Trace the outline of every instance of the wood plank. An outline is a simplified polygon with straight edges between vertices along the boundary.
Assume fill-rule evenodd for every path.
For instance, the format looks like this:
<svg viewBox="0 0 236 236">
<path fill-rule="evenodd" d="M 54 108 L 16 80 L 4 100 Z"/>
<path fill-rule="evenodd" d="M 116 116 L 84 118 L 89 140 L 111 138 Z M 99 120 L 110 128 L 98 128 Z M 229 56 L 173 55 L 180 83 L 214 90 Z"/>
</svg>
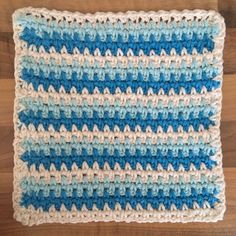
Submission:
<svg viewBox="0 0 236 236">
<path fill-rule="evenodd" d="M 0 126 L 0 163 L 1 161 L 0 169 L 0 173 L 5 173 L 12 172 L 13 166 L 13 158 L 14 154 L 13 147 L 14 131 L 13 127 L 4 127 Z M 1 193 L 1 189 L 0 191 Z"/>
<path fill-rule="evenodd" d="M 95 0 L 79 1 L 73 0 L 66 2 L 63 0 L 50 1 L 44 0 L 40 1 L 20 0 L 4 1 L 0 1 L 0 20 L 1 24 L 0 31 L 3 32 L 12 32 L 12 21 L 11 16 L 14 11 L 19 8 L 30 6 L 35 7 L 45 7 L 49 9 L 65 10 L 72 11 L 79 11 L 83 13 L 87 13 L 88 12 L 93 13 L 99 11 L 107 12 L 110 11 L 116 12 L 121 11 L 133 10 L 140 11 L 140 10 L 145 11 L 170 10 L 175 9 L 179 10 L 188 9 L 218 9 L 218 4 L 217 0 L 210 0 L 206 1 L 202 0 L 175 0 L 173 3 L 173 0 L 146 1 L 142 0 L 119 0 L 121 1 L 105 0 L 103 1 Z M 172 6 L 174 2 L 174 7 Z"/>
<path fill-rule="evenodd" d="M 27 227 L 23 226 L 12 218 L 13 213 L 11 196 L 12 188 L 12 172 L 4 173 L 0 173 L 0 229 L 1 235 L 9 236 L 16 235 L 18 236 L 23 235 L 32 235 L 36 236 L 41 235 L 49 236 L 60 235 L 87 235 L 85 236 L 94 235 L 100 236 L 109 235 L 135 236 L 144 235 L 158 235 L 157 232 L 164 236 L 172 234 L 182 236 L 190 236 L 194 235 L 198 236 L 205 235 L 207 236 L 212 235 L 236 235 L 236 193 L 236 168 L 225 168 L 224 171 L 226 183 L 226 189 L 227 209 L 225 215 L 224 220 L 213 224 L 211 223 L 198 223 L 182 224 L 158 223 L 148 224 L 128 223 L 130 224 L 122 223 L 116 223 L 112 222 L 106 223 L 101 222 L 97 223 L 79 224 L 44 224 L 39 226 Z"/>
<path fill-rule="evenodd" d="M 236 27 L 236 0 L 218 0 L 218 9 L 219 11 L 225 19 L 228 28 L 229 27 Z"/>
<path fill-rule="evenodd" d="M 235 143 L 236 137 L 236 36 L 236 28 L 231 28 L 227 29 L 224 56 L 224 71 L 225 73 L 223 87 L 223 107 L 222 112 L 221 135 L 223 154 L 223 161 L 226 184 L 226 192 L 227 208 L 224 220 L 213 224 L 209 223 L 173 224 L 166 223 L 142 224 L 132 223 L 128 224 L 111 222 L 107 223 L 71 224 L 46 224 L 38 226 L 28 227 L 23 226 L 13 219 L 12 199 L 13 179 L 13 148 L 12 144 L 14 135 L 12 120 L 13 112 L 14 90 L 14 45 L 12 37 L 11 15 L 16 8 L 32 5 L 36 7 L 40 7 L 55 8 L 59 10 L 65 10 L 86 12 L 109 11 L 144 10 L 144 11 L 161 9 L 166 10 L 173 9 L 173 1 L 174 3 L 174 8 L 180 10 L 185 8 L 192 9 L 196 8 L 211 9 L 217 10 L 218 6 L 217 0 L 178 0 L 174 1 L 170 0 L 149 1 L 139 0 L 122 0 L 118 1 L 106 0 L 102 1 L 96 0 L 79 1 L 73 0 L 65 2 L 64 0 L 49 1 L 45 0 L 34 2 L 27 0 L 16 0 L 8 1 L 0 0 L 0 105 L 0 198 L 0 235 L 9 236 L 46 235 L 95 235 L 100 236 L 117 235 L 128 236 L 151 235 L 173 235 L 177 236 L 226 235 L 232 236 L 236 235 L 236 157 L 236 147 Z M 219 9 L 221 13 L 225 18 L 228 27 L 236 27 L 236 0 L 219 1 Z"/>
<path fill-rule="evenodd" d="M 13 37 L 12 33 L 0 33 L 0 79 L 13 78 L 14 76 L 14 43 L 12 37 Z M 224 73 L 227 74 L 231 74 L 236 73 L 236 28 L 228 28 L 226 34 L 225 44 L 224 55 Z"/>
<path fill-rule="evenodd" d="M 229 74 L 231 74 L 236 73 L 236 28 L 227 28 L 226 33 L 225 43 L 224 52 L 224 73 Z"/>
<path fill-rule="evenodd" d="M 13 78 L 14 76 L 14 58 L 15 52 L 14 48 L 13 35 L 12 33 L 0 33 L 0 78 Z"/>
<path fill-rule="evenodd" d="M 223 121 L 227 121 L 236 120 L 236 79 L 236 74 L 231 74 L 233 75 L 224 75 L 223 82 L 222 95 L 223 93 L 222 108 L 222 119 Z"/>
<path fill-rule="evenodd" d="M 223 166 L 226 167 L 236 167 L 236 147 L 235 143 L 236 137 L 236 122 L 234 121 L 230 121 L 224 122 L 224 120 L 221 124 L 221 137 L 223 156 Z"/>
<path fill-rule="evenodd" d="M 0 125 L 12 126 L 13 124 L 12 119 L 13 121 L 13 111 L 14 99 L 15 93 L 14 95 L 15 85 L 15 80 L 13 79 L 2 79 L 4 80 L 0 80 L 0 115 L 1 113 Z"/>
</svg>

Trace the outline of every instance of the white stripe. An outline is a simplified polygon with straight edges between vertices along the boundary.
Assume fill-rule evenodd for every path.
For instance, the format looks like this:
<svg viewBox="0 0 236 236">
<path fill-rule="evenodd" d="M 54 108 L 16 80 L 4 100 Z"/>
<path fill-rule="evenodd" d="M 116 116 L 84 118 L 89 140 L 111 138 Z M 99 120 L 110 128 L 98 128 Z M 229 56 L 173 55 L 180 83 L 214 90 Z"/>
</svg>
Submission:
<svg viewBox="0 0 236 236">
<path fill-rule="evenodd" d="M 78 182 L 82 182 L 85 175 L 91 182 L 96 175 L 99 179 L 101 181 L 108 177 L 110 181 L 114 181 L 115 176 L 119 176 L 122 182 L 128 176 L 130 175 L 131 181 L 135 181 L 137 177 L 141 177 L 142 182 L 146 182 L 149 176 L 154 182 L 158 181 L 158 177 L 162 177 L 164 183 L 169 181 L 171 178 L 174 182 L 178 182 L 182 178 L 187 182 L 191 181 L 191 177 L 192 178 L 197 181 L 201 181 L 201 176 L 203 175 L 208 178 L 212 178 L 213 176 L 217 176 L 221 179 L 222 174 L 223 176 L 223 171 L 220 165 L 222 157 L 219 151 L 213 159 L 218 159 L 219 164 L 211 170 L 207 169 L 202 162 L 200 170 L 197 170 L 192 164 L 189 171 L 184 171 L 184 168 L 180 168 L 179 171 L 174 171 L 173 167 L 169 163 L 168 170 L 163 170 L 162 166 L 159 164 L 157 170 L 151 170 L 147 167 L 146 171 L 138 164 L 136 169 L 134 171 L 127 163 L 124 169 L 118 168 L 118 165 L 115 165 L 115 169 L 111 170 L 108 165 L 103 169 L 99 169 L 98 164 L 94 163 L 94 168 L 89 168 L 87 164 L 83 162 L 83 166 L 80 170 L 75 163 L 72 166 L 71 170 L 67 170 L 66 166 L 62 163 L 61 170 L 56 170 L 55 166 L 51 163 L 50 170 L 46 170 L 41 164 L 38 171 L 36 170 L 35 165 L 32 165 L 29 170 L 27 166 L 22 160 L 18 159 L 18 161 L 21 165 L 21 173 L 18 169 L 18 175 L 22 175 L 21 178 L 26 177 L 34 176 L 37 181 L 42 177 L 44 177 L 46 181 L 50 181 L 51 177 L 55 177 L 59 183 L 62 176 L 66 177 L 70 181 L 72 177 L 76 177 Z M 218 182 L 215 179 L 214 182 Z M 24 173 L 24 175 L 21 174 Z"/>
<path fill-rule="evenodd" d="M 171 206 L 172 210 L 166 210 L 162 204 L 158 210 L 148 209 L 149 210 L 144 209 L 139 205 L 137 210 L 131 209 L 130 205 L 127 205 L 127 210 L 110 210 L 107 205 L 104 210 L 93 209 L 92 211 L 88 210 L 84 207 L 83 210 L 79 211 L 75 207 L 70 211 L 65 208 L 63 204 L 60 211 L 56 211 L 54 207 L 50 207 L 49 212 L 43 212 L 42 207 L 37 210 L 31 205 L 28 209 L 23 208 L 15 204 L 15 212 L 14 216 L 16 220 L 21 222 L 25 225 L 36 225 L 44 223 L 79 223 L 98 222 L 103 221 L 107 222 L 111 221 L 120 222 L 127 222 L 125 223 L 134 222 L 142 223 L 163 222 L 186 222 L 215 222 L 222 219 L 225 211 L 225 207 L 224 202 L 218 203 L 214 206 L 214 209 L 211 209 L 208 202 L 204 202 L 204 208 L 200 208 L 195 202 L 194 205 L 194 209 L 189 209 L 185 204 L 184 209 L 186 210 L 177 210 L 174 205 Z M 120 205 L 116 205 L 117 209 Z"/>
<path fill-rule="evenodd" d="M 51 85 L 46 92 L 40 84 L 36 92 L 31 84 L 27 84 L 24 80 L 20 80 L 18 84 L 20 92 L 18 97 L 21 98 L 26 97 L 30 97 L 34 99 L 42 99 L 44 104 L 48 104 L 49 99 L 53 100 L 55 104 L 61 104 L 62 100 L 65 105 L 70 105 L 73 101 L 80 107 L 85 100 L 91 107 L 96 100 L 102 106 L 105 102 L 109 102 L 109 106 L 113 106 L 115 102 L 119 101 L 121 107 L 130 102 L 131 106 L 135 106 L 137 103 L 141 102 L 143 106 L 147 106 L 147 103 L 151 102 L 153 107 L 157 107 L 161 101 L 163 107 L 168 107 L 171 102 L 175 107 L 180 106 L 185 107 L 190 105 L 191 102 L 195 106 L 199 106 L 203 101 L 206 105 L 210 104 L 218 108 L 221 97 L 221 88 L 218 88 L 208 93 L 205 87 L 202 88 L 201 93 L 197 93 L 193 87 L 190 94 L 186 94 L 184 90 L 185 89 L 181 89 L 180 94 L 176 94 L 172 89 L 168 94 L 164 94 L 164 90 L 160 90 L 158 94 L 151 94 L 151 90 L 149 90 L 149 94 L 143 96 L 141 88 L 138 90 L 137 94 L 131 92 L 129 88 L 127 89 L 126 93 L 121 93 L 119 89 L 116 90 L 114 94 L 110 94 L 108 90 L 106 90 L 102 93 L 95 89 L 92 94 L 88 94 L 88 92 L 85 88 L 81 93 L 77 93 L 76 89 L 74 88 L 71 89 L 70 93 L 66 93 L 62 86 L 58 93 Z M 184 103 L 181 105 L 180 103 Z"/>
<path fill-rule="evenodd" d="M 179 138 L 181 143 L 185 144 L 189 143 L 189 138 L 195 142 L 193 143 L 197 143 L 201 141 L 204 143 L 208 143 L 212 142 L 219 137 L 220 133 L 219 128 L 211 126 L 208 130 L 201 130 L 198 132 L 194 131 L 186 132 L 174 132 L 170 130 L 167 133 L 163 132 L 156 133 L 151 131 L 143 132 L 135 132 L 129 131 L 119 132 L 114 132 L 110 131 L 108 126 L 104 131 L 90 131 L 85 127 L 81 130 L 71 132 L 66 130 L 62 128 L 59 132 L 52 130 L 45 130 L 42 126 L 37 132 L 35 126 L 31 124 L 27 128 L 24 124 L 21 128 L 18 136 L 21 140 L 32 138 L 37 142 L 37 140 L 42 139 L 47 143 L 49 143 L 49 140 L 54 139 L 56 143 L 60 143 L 61 139 L 65 140 L 66 144 L 72 141 L 72 138 L 76 137 L 77 141 L 80 142 L 85 139 L 88 143 L 92 143 L 95 139 L 100 143 L 104 143 L 105 139 L 110 143 L 114 143 L 114 141 L 118 139 L 120 143 L 125 143 L 125 139 L 129 139 L 130 143 L 134 144 L 138 139 L 142 141 L 142 143 L 146 143 L 146 140 L 151 140 L 151 143 L 154 144 L 158 143 L 159 139 L 161 139 L 161 143 L 166 143 L 170 138 L 173 144 L 179 143 Z"/>
<path fill-rule="evenodd" d="M 223 62 L 220 51 L 217 48 L 212 51 L 214 52 L 209 52 L 208 53 L 206 49 L 203 54 L 198 54 L 194 48 L 192 55 L 187 53 L 186 49 L 183 49 L 181 55 L 176 55 L 175 51 L 173 48 L 171 55 L 167 55 L 163 50 L 163 55 L 153 55 L 153 53 L 150 55 L 145 55 L 133 56 L 131 52 L 126 56 L 115 56 L 109 55 L 110 53 L 106 56 L 99 56 L 99 54 L 96 55 L 90 54 L 88 50 L 87 50 L 82 54 L 79 53 L 78 49 L 74 49 L 72 54 L 68 54 L 66 49 L 64 46 L 59 54 L 52 46 L 49 53 L 45 52 L 45 50 L 43 46 L 40 47 L 38 51 L 34 44 L 28 48 L 27 42 L 23 41 L 19 41 L 16 47 L 18 47 L 18 50 L 21 50 L 21 57 L 25 56 L 29 56 L 34 58 L 38 62 L 42 57 L 46 63 L 49 63 L 51 59 L 55 59 L 55 63 L 61 64 L 64 59 L 67 65 L 72 65 L 74 60 L 81 65 L 88 63 L 92 66 L 96 63 L 98 63 L 100 67 L 104 67 L 105 63 L 109 62 L 112 67 L 116 67 L 119 62 L 126 68 L 130 62 L 133 67 L 139 67 L 140 62 L 143 63 L 143 68 L 148 67 L 150 63 L 157 68 L 160 68 L 160 63 L 164 64 L 167 68 L 174 62 L 176 67 L 180 67 L 184 60 L 187 66 L 191 66 L 192 62 L 196 61 L 200 67 L 204 61 L 210 64 L 219 64 L 219 69 Z"/>
<path fill-rule="evenodd" d="M 114 13 L 110 12 L 105 12 L 87 13 L 63 11 L 52 10 L 48 10 L 45 8 L 38 8 L 26 7 L 28 8 L 23 8 L 16 11 L 13 16 L 13 21 L 16 25 L 18 23 L 17 21 L 18 17 L 26 17 L 28 16 L 38 18 L 44 19 L 48 21 L 54 21 L 59 23 L 64 21 L 76 23 L 81 24 L 87 21 L 93 23 L 102 22 L 100 23 L 106 22 L 117 23 L 119 20 L 123 23 L 132 21 L 134 23 L 140 24 L 140 20 L 145 23 L 149 21 L 152 21 L 157 23 L 162 22 L 172 22 L 174 21 L 179 22 L 183 20 L 188 21 L 194 21 L 198 22 L 205 21 L 212 23 L 212 22 L 222 24 L 224 21 L 222 16 L 218 13 L 212 10 L 209 11 L 197 9 L 192 11 L 188 10 L 178 11 L 179 10 L 163 11 L 165 10 L 157 11 L 151 11 L 147 12 L 141 11 L 137 12 L 133 11 L 121 12 Z"/>
</svg>

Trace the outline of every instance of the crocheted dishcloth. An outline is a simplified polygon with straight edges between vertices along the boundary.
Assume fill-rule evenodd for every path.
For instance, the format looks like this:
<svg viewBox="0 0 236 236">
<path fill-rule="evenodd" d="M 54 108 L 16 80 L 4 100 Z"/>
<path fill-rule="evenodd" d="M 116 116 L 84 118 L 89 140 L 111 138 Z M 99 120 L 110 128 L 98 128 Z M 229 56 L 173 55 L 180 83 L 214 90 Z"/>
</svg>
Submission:
<svg viewBox="0 0 236 236">
<path fill-rule="evenodd" d="M 154 222 L 167 222 L 216 221 L 222 218 L 225 210 L 224 179 L 222 167 L 222 156 L 219 125 L 221 110 L 223 62 L 222 57 L 225 32 L 224 19 L 214 11 L 197 10 L 145 12 L 107 13 L 86 14 L 52 11 L 44 9 L 24 8 L 16 11 L 13 15 L 14 37 L 16 53 L 15 62 L 16 95 L 14 111 L 15 138 L 14 143 L 14 191 L 13 195 L 14 217 L 23 223 L 29 225 L 54 222 L 69 223 L 97 221 Z"/>
</svg>

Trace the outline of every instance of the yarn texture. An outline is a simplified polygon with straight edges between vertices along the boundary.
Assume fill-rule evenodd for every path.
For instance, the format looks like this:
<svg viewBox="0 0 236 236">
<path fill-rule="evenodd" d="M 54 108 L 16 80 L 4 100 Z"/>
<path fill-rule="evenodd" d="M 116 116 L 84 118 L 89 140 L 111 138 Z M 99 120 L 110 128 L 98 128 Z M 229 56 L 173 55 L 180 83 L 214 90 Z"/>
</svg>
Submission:
<svg viewBox="0 0 236 236">
<path fill-rule="evenodd" d="M 13 16 L 14 39 L 16 52 L 15 64 L 16 96 L 14 106 L 14 182 L 13 203 L 15 219 L 26 225 L 57 222 L 68 223 L 99 221 L 152 222 L 214 222 L 223 218 L 225 207 L 225 186 L 222 165 L 222 155 L 220 135 L 220 126 L 223 70 L 223 49 L 225 33 L 224 19 L 215 11 L 196 10 L 145 12 L 107 13 L 84 14 L 32 8 L 17 9 Z"/>
</svg>

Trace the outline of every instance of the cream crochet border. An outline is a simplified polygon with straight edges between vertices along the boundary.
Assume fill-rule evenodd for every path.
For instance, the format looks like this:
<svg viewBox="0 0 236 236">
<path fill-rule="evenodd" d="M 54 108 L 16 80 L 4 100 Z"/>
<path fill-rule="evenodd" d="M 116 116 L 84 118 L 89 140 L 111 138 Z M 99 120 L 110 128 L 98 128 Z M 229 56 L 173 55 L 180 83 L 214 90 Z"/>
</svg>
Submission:
<svg viewBox="0 0 236 236">
<path fill-rule="evenodd" d="M 30 14 L 39 17 L 43 17 L 49 20 L 53 18 L 57 21 L 64 20 L 76 22 L 81 24 L 86 20 L 93 22 L 104 22 L 108 21 L 113 22 L 117 22 L 117 20 L 124 22 L 128 19 L 138 23 L 140 19 L 145 22 L 151 19 L 157 22 L 161 19 L 167 22 L 174 20 L 177 21 L 184 18 L 187 20 L 196 19 L 200 20 L 210 18 L 215 22 L 219 23 L 221 31 L 219 35 L 215 40 L 216 46 L 213 53 L 217 56 L 220 62 L 221 72 L 219 79 L 223 80 L 223 72 L 222 68 L 223 60 L 223 52 L 225 32 L 225 27 L 224 20 L 220 14 L 214 11 L 197 10 L 191 11 L 187 10 L 179 11 L 138 12 L 129 11 L 125 13 L 104 13 L 100 12 L 93 14 L 84 14 L 77 12 L 73 13 L 65 11 L 61 12 L 54 10 L 40 9 L 28 7 L 17 10 L 13 15 L 13 22 L 15 49 L 15 78 L 16 82 L 15 91 L 14 114 L 14 129 L 15 135 L 14 144 L 14 185 L 13 198 L 14 218 L 26 225 L 32 225 L 36 224 L 57 222 L 62 223 L 72 223 L 97 221 L 136 222 L 191 222 L 195 221 L 206 222 L 214 222 L 222 219 L 225 211 L 225 187 L 222 163 L 222 152 L 218 153 L 216 158 L 219 162 L 218 166 L 214 170 L 214 174 L 218 174 L 219 178 L 221 191 L 218 197 L 221 201 L 214 210 L 210 209 L 206 204 L 204 209 L 199 209 L 196 205 L 194 210 L 185 209 L 181 211 L 173 208 L 168 211 L 164 209 L 156 211 L 148 207 L 147 211 L 138 206 L 138 210 L 133 210 L 128 204 L 126 210 L 121 210 L 118 205 L 113 212 L 106 206 L 103 211 L 94 208 L 91 212 L 86 209 L 79 211 L 73 208 L 69 211 L 62 207 L 60 212 L 56 212 L 52 207 L 48 213 L 40 210 L 36 210 L 31 207 L 27 209 L 22 208 L 19 203 L 21 196 L 20 180 L 27 175 L 28 171 L 24 162 L 21 161 L 19 154 L 22 150 L 19 144 L 22 136 L 18 126 L 18 114 L 20 110 L 19 100 L 22 96 L 20 75 L 21 67 L 19 61 L 22 55 L 23 46 L 19 38 L 19 34 L 22 29 L 16 22 L 16 18 L 21 15 Z M 219 129 L 220 122 L 222 93 L 218 93 L 219 105 L 220 111 L 214 118 Z M 221 149 L 221 143 L 219 135 L 215 145 Z M 161 60 L 157 56 L 155 60 Z"/>
</svg>

